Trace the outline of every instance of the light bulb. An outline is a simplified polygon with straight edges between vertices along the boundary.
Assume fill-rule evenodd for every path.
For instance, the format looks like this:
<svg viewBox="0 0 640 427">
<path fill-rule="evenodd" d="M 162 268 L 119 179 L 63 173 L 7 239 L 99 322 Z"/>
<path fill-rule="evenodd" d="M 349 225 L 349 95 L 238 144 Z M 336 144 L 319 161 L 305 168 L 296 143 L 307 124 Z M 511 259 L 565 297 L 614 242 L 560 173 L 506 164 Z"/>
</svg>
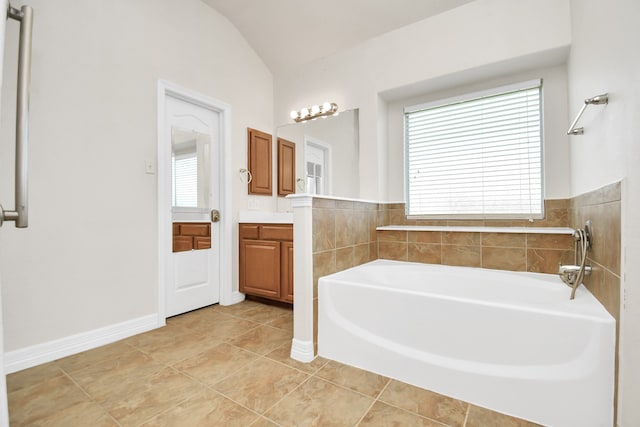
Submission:
<svg viewBox="0 0 640 427">
<path fill-rule="evenodd" d="M 304 118 L 308 116 L 309 114 L 309 110 L 306 108 L 302 108 L 300 112 L 300 118 Z"/>
<path fill-rule="evenodd" d="M 312 115 L 316 115 L 320 113 L 320 107 L 317 105 L 313 105 L 311 108 L 311 113 Z"/>
<path fill-rule="evenodd" d="M 298 112 L 294 110 L 293 109 L 290 113 L 290 117 L 293 119 L 299 118 L 298 117 Z"/>
<path fill-rule="evenodd" d="M 331 110 L 331 103 L 327 101 L 323 103 L 322 108 L 323 112 L 327 112 Z"/>
</svg>

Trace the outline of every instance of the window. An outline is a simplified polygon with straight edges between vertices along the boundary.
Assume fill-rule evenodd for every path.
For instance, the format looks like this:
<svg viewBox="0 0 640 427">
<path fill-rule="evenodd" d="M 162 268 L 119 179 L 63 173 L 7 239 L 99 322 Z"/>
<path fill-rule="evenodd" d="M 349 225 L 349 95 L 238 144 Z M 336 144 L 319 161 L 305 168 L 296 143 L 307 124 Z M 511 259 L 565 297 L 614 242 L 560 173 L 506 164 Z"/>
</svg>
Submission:
<svg viewBox="0 0 640 427">
<path fill-rule="evenodd" d="M 198 207 L 198 180 L 197 159 L 196 152 L 180 155 L 174 155 L 172 160 L 173 172 L 173 206 L 182 207 Z"/>
<path fill-rule="evenodd" d="M 487 93 L 470 95 L 464 100 L 449 100 L 405 108 L 405 144 L 407 213 L 409 217 L 499 218 L 539 218 L 543 217 L 542 184 L 542 148 L 541 79 L 513 86 L 500 88 Z"/>
</svg>

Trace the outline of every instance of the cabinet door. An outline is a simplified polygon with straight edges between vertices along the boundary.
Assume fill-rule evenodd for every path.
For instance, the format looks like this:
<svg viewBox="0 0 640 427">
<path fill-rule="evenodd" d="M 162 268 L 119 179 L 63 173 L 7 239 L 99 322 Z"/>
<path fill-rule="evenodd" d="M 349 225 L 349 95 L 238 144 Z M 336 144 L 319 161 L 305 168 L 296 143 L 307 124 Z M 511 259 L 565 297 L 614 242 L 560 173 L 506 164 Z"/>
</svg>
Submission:
<svg viewBox="0 0 640 427">
<path fill-rule="evenodd" d="M 248 167 L 252 177 L 248 190 L 249 194 L 272 195 L 272 135 L 253 129 L 248 128 Z"/>
<path fill-rule="evenodd" d="M 295 152 L 295 143 L 279 138 L 277 139 L 278 149 L 278 195 L 283 196 L 295 193 L 295 163 L 296 159 Z"/>
<path fill-rule="evenodd" d="M 293 303 L 293 293 L 294 289 L 293 272 L 294 265 L 293 254 L 294 254 L 292 242 L 281 242 L 282 262 L 281 273 L 282 295 L 282 299 L 287 302 Z"/>
<path fill-rule="evenodd" d="M 243 239 L 240 243 L 240 271 L 239 284 L 240 292 L 276 299 L 281 299 L 280 269 L 281 267 L 281 253 L 280 242 L 270 241 L 247 240 Z"/>
</svg>

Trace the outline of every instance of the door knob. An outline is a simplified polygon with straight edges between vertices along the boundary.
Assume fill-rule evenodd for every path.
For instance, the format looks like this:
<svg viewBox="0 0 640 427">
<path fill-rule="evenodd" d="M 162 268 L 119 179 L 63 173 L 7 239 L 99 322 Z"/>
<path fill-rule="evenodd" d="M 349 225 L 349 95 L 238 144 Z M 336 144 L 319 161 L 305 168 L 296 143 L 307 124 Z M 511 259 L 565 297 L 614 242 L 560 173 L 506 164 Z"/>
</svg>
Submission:
<svg viewBox="0 0 640 427">
<path fill-rule="evenodd" d="M 220 213 L 218 210 L 214 209 L 212 210 L 211 211 L 211 222 L 219 222 L 220 220 Z"/>
</svg>

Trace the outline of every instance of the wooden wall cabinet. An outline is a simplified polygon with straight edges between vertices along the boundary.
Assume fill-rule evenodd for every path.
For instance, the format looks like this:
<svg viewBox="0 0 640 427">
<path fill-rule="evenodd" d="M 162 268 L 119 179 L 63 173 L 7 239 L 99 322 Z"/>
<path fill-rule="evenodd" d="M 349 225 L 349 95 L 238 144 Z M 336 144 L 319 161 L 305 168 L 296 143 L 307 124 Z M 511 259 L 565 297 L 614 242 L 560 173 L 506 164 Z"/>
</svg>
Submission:
<svg viewBox="0 0 640 427">
<path fill-rule="evenodd" d="M 296 160 L 295 149 L 295 143 L 281 138 L 277 138 L 278 182 L 278 196 L 284 196 L 295 193 L 295 164 Z"/>
<path fill-rule="evenodd" d="M 260 195 L 272 195 L 272 183 L 273 179 L 272 170 L 272 135 L 254 129 L 248 128 L 248 168 L 251 174 L 251 180 L 248 185 L 248 193 Z"/>
<path fill-rule="evenodd" d="M 240 224 L 239 229 L 240 244 L 239 253 L 240 270 L 239 275 L 239 290 L 244 293 L 289 303 L 293 303 L 293 226 L 289 224 Z"/>
</svg>

